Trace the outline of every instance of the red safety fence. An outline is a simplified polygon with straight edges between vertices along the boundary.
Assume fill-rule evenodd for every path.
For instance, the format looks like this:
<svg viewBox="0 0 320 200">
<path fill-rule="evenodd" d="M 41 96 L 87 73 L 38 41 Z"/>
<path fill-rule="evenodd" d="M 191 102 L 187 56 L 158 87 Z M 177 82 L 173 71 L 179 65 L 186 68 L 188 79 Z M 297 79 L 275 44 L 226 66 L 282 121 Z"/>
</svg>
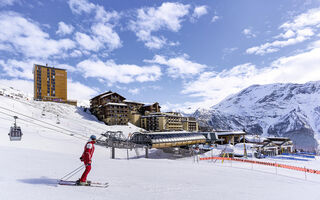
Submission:
<svg viewBox="0 0 320 200">
<path fill-rule="evenodd" d="M 320 174 L 320 170 L 316 170 L 310 169 L 303 167 L 298 167 L 289 165 L 274 163 L 258 161 L 253 160 L 249 160 L 234 158 L 215 157 L 214 157 L 207 157 L 203 158 L 200 158 L 200 160 L 230 160 L 242 162 L 257 164 L 271 166 L 277 167 L 284 168 L 292 170 L 300 171 L 310 173 L 316 174 Z"/>
</svg>

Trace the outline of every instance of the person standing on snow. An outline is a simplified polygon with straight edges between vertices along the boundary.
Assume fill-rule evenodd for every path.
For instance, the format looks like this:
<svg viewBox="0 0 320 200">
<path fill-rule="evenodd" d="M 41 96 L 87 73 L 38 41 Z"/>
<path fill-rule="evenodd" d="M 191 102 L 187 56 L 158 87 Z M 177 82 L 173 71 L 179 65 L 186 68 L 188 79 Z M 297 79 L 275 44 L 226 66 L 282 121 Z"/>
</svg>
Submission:
<svg viewBox="0 0 320 200">
<path fill-rule="evenodd" d="M 91 169 L 91 167 L 92 157 L 95 149 L 94 145 L 96 142 L 96 137 L 95 135 L 91 135 L 89 141 L 86 143 L 83 154 L 82 155 L 80 158 L 81 161 L 84 162 L 85 166 L 86 167 L 84 172 L 81 177 L 78 181 L 78 184 L 81 185 L 87 185 L 87 176 L 89 173 Z"/>
</svg>

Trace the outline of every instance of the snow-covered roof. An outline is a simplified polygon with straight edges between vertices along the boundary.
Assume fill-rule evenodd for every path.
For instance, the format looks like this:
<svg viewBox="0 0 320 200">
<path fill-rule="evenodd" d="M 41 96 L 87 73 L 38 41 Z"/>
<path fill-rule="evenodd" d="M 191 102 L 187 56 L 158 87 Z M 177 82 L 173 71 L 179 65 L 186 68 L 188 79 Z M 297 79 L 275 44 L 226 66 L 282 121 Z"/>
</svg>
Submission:
<svg viewBox="0 0 320 200">
<path fill-rule="evenodd" d="M 103 95 L 99 97 L 100 99 L 111 95 L 114 94 L 113 91 L 112 93 L 108 93 Z"/>
<path fill-rule="evenodd" d="M 238 131 L 232 132 L 234 131 L 229 131 L 231 132 L 217 132 L 218 137 L 219 136 L 230 135 L 246 135 L 247 133 L 246 132 Z"/>
<path fill-rule="evenodd" d="M 104 105 L 112 105 L 123 106 L 127 106 L 127 104 L 121 103 L 108 103 Z"/>
<path fill-rule="evenodd" d="M 182 131 L 168 131 L 164 132 L 148 132 L 143 134 L 179 134 L 186 133 L 190 133 L 192 132 Z"/>
<path fill-rule="evenodd" d="M 131 103 L 139 104 L 144 105 L 144 103 L 134 101 L 130 100 L 124 100 L 124 102 Z"/>
</svg>

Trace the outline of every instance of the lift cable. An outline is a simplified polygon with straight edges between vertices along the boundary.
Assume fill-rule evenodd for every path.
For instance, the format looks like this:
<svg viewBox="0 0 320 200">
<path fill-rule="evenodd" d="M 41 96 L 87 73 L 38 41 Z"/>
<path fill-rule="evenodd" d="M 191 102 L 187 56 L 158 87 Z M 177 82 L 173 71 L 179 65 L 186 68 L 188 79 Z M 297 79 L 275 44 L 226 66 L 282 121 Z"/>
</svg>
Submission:
<svg viewBox="0 0 320 200">
<path fill-rule="evenodd" d="M 34 104 L 28 102 L 28 103 L 20 99 L 10 99 L 16 101 L 18 101 L 16 102 L 22 103 L 35 108 L 41 110 L 41 108 L 37 107 L 39 106 L 33 105 Z M 71 120 L 76 121 L 77 121 L 80 126 L 84 127 L 89 130 L 92 131 L 96 131 L 93 129 L 89 128 L 82 125 L 81 124 L 80 120 L 74 119 Z M 99 129 L 103 131 L 105 130 L 100 127 L 95 126 L 95 128 Z M 69 117 L 64 116 L 62 117 L 67 118 L 71 119 Z M 49 111 L 47 111 L 45 112 L 49 112 L 53 114 L 55 114 Z"/>
<path fill-rule="evenodd" d="M 5 108 L 1 106 L 0 107 L 0 108 L 8 111 L 11 112 L 15 113 L 28 118 L 35 120 L 48 125 L 52 126 L 56 128 L 61 129 L 65 131 L 69 132 L 73 134 L 80 135 L 84 137 L 88 137 L 87 136 L 80 134 L 77 132 L 73 131 L 60 127 L 56 125 L 51 124 L 47 122 L 34 118 L 20 113 L 12 110 L 10 109 Z"/>
<path fill-rule="evenodd" d="M 85 139 L 86 138 L 82 138 L 85 137 L 81 135 L 82 137 L 80 137 L 76 135 L 67 133 L 63 131 L 59 130 L 57 130 L 53 128 L 43 125 L 32 122 L 25 119 L 19 118 L 19 120 L 24 121 L 28 123 L 36 125 L 41 127 L 44 128 L 57 132 L 62 133 L 62 134 L 74 137 L 78 139 L 87 141 L 87 138 Z M 8 114 L 1 111 L 0 112 L 1 113 L 5 115 L 13 117 L 13 115 Z"/>
</svg>

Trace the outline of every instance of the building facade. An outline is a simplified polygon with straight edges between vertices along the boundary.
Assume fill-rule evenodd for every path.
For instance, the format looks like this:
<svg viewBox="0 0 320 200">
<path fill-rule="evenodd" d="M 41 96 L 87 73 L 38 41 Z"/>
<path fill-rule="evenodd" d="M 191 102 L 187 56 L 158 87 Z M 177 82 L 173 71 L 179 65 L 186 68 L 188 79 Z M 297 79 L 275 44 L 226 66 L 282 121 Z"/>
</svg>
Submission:
<svg viewBox="0 0 320 200">
<path fill-rule="evenodd" d="M 35 63 L 33 71 L 34 75 L 34 99 L 37 100 L 58 101 L 67 101 L 67 71 L 64 69 L 55 68 L 36 64 Z"/>
<path fill-rule="evenodd" d="M 108 125 L 126 125 L 129 121 L 129 106 L 123 102 L 125 99 L 124 97 L 118 94 L 111 91 L 102 94 L 95 97 L 90 100 L 90 109 L 93 115 L 94 114 L 100 120 L 104 122 Z"/>
<path fill-rule="evenodd" d="M 129 112 L 128 117 L 129 115 L 129 122 L 135 125 L 136 126 L 140 127 L 141 123 L 141 119 L 142 113 L 141 114 L 142 107 L 145 105 L 142 103 L 128 100 L 124 100 L 124 103 L 128 105 Z"/>
<path fill-rule="evenodd" d="M 171 112 L 163 113 L 159 112 L 157 113 L 148 113 L 148 114 L 141 117 L 141 125 L 140 127 L 146 129 L 144 130 L 153 131 L 179 131 L 184 130 L 192 132 L 197 132 L 198 130 L 198 124 L 195 119 L 195 118 L 188 117 L 184 117 L 179 113 L 175 112 Z"/>
<path fill-rule="evenodd" d="M 193 117 L 184 117 L 182 118 L 183 130 L 184 130 L 192 132 L 198 132 L 199 130 L 198 124 L 195 118 Z"/>
</svg>

